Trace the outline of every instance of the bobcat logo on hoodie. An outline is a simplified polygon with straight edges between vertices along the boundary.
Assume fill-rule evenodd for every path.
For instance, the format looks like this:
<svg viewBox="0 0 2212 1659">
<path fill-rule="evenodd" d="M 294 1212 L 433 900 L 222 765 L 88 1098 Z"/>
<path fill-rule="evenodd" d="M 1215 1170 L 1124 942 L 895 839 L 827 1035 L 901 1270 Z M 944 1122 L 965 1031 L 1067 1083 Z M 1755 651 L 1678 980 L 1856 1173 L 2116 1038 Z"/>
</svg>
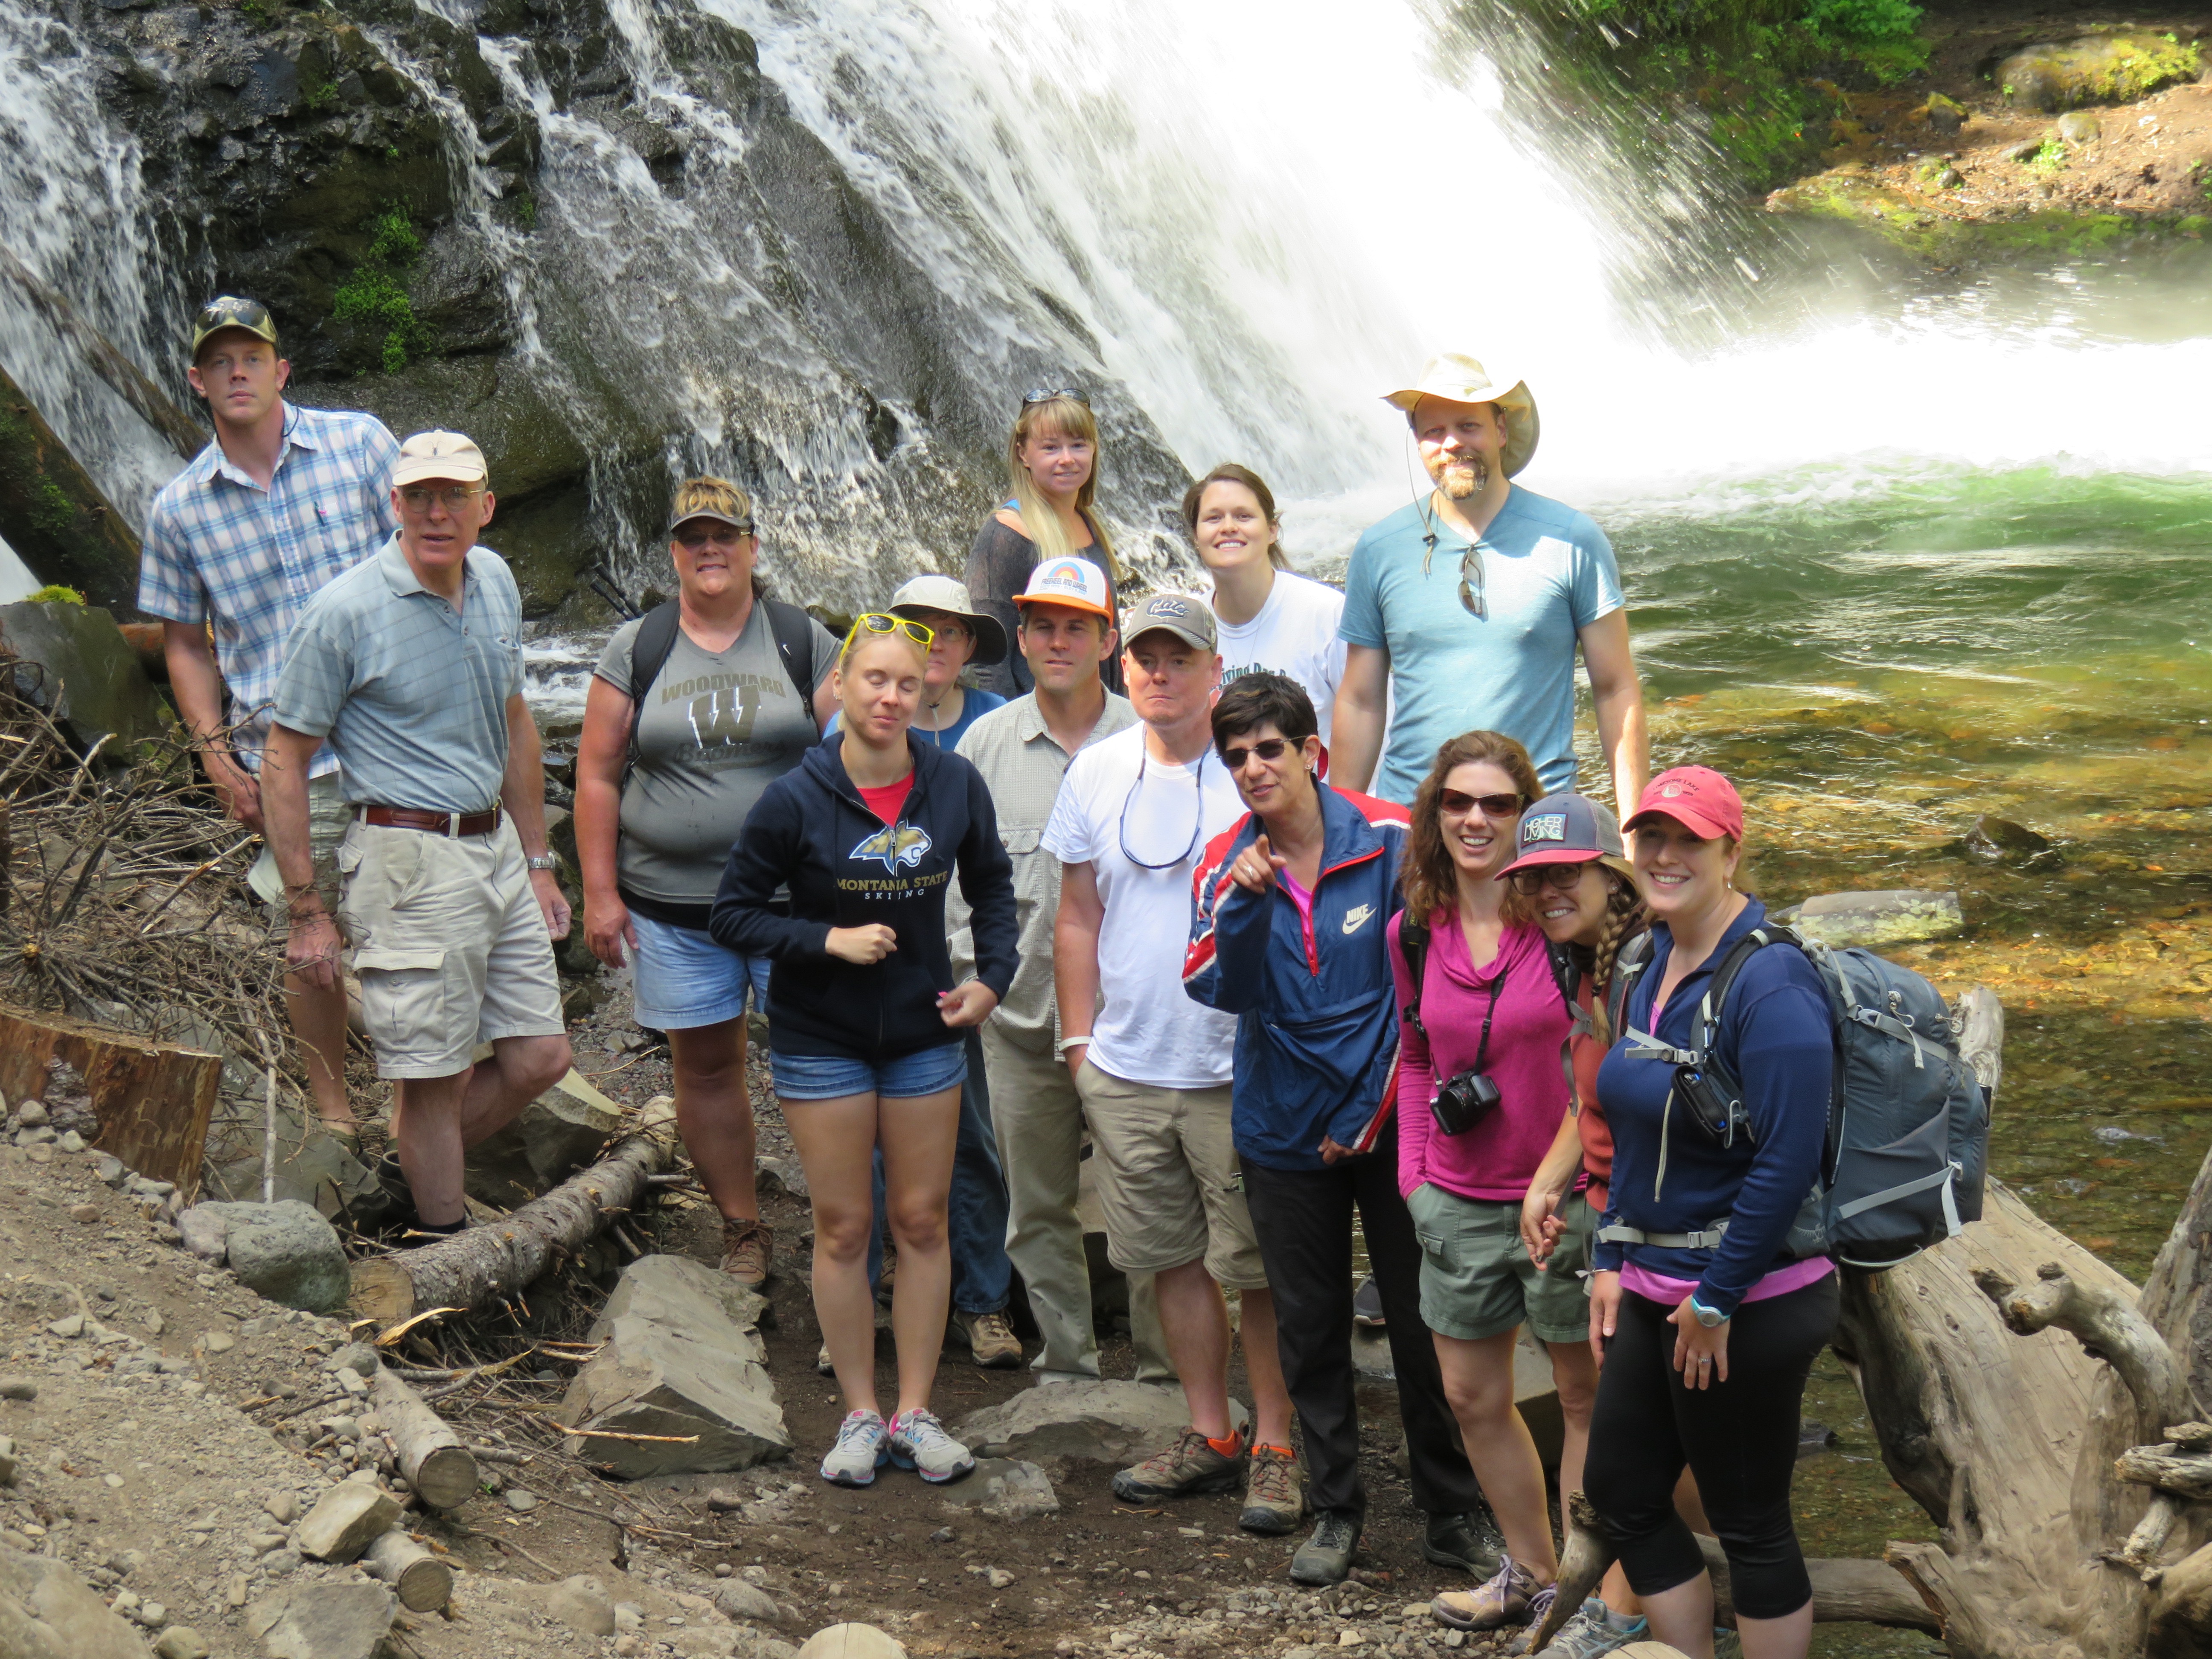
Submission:
<svg viewBox="0 0 2212 1659">
<path fill-rule="evenodd" d="M 915 824 L 902 822 L 883 827 L 855 844 L 847 856 L 853 860 L 879 860 L 889 872 L 896 873 L 901 866 L 918 866 L 933 844 L 927 831 Z"/>
</svg>

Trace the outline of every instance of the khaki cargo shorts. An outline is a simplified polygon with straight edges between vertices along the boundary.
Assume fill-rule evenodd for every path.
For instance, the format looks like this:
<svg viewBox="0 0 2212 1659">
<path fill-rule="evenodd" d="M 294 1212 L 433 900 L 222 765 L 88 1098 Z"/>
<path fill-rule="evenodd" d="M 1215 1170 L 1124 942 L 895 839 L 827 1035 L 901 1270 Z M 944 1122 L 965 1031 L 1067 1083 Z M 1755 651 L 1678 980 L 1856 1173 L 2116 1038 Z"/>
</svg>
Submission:
<svg viewBox="0 0 2212 1659">
<path fill-rule="evenodd" d="M 353 809 L 343 795 L 341 775 L 334 773 L 310 779 L 308 799 L 309 827 L 314 880 L 325 910 L 335 915 L 339 908 L 339 886 L 337 851 L 352 820 Z M 273 848 L 264 840 L 264 847 L 246 878 L 251 889 L 269 905 L 273 923 L 281 929 L 289 928 L 289 917 Z"/>
<path fill-rule="evenodd" d="M 1183 1091 L 1131 1082 L 1105 1073 L 1085 1059 L 1074 1080 L 1101 1165 L 1097 1192 L 1106 1225 L 1109 1261 L 1126 1273 L 1158 1273 L 1203 1258 L 1209 1275 L 1225 1290 L 1264 1290 L 1268 1285 L 1242 1186 L 1241 1167 L 1232 1144 L 1231 1086 Z"/>
<path fill-rule="evenodd" d="M 1407 1202 L 1422 1251 L 1419 1297 L 1423 1321 L 1435 1334 L 1465 1341 L 1481 1341 L 1527 1323 L 1538 1340 L 1547 1343 L 1587 1341 L 1589 1328 L 1588 1289 L 1579 1272 L 1589 1264 L 1595 1218 L 1581 1194 L 1570 1194 L 1559 1211 L 1567 1227 L 1545 1267 L 1532 1263 L 1519 1232 L 1521 1202 L 1468 1199 L 1426 1182 L 1412 1194 Z"/>
<path fill-rule="evenodd" d="M 565 1030 L 551 943 L 514 824 L 504 817 L 496 831 L 459 838 L 355 821 L 336 854 L 343 889 L 338 915 L 354 946 L 353 966 L 362 987 L 362 1015 L 381 1078 L 444 1078 L 468 1070 L 476 1045 L 507 1037 L 562 1035 Z"/>
</svg>

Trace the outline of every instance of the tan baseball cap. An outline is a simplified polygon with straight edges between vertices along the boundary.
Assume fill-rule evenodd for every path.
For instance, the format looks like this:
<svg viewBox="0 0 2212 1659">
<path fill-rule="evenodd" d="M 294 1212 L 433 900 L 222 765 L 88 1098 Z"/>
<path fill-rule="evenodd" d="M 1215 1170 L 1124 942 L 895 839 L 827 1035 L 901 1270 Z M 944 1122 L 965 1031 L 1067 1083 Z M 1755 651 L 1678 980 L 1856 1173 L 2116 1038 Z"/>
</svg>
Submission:
<svg viewBox="0 0 2212 1659">
<path fill-rule="evenodd" d="M 1492 374 L 1479 360 L 1463 354 L 1446 353 L 1430 358 L 1414 384 L 1383 394 L 1384 400 L 1411 416 L 1419 402 L 1425 397 L 1461 404 L 1495 403 L 1508 416 L 1508 434 L 1500 458 L 1508 477 L 1517 475 L 1531 460 L 1539 440 L 1540 424 L 1536 405 L 1524 380 Z"/>
<path fill-rule="evenodd" d="M 488 477 L 488 466 L 480 447 L 466 435 L 446 430 L 431 430 L 410 435 L 400 446 L 399 457 L 393 468 L 392 483 L 396 488 L 428 479 L 448 479 L 461 483 L 480 483 Z"/>
</svg>

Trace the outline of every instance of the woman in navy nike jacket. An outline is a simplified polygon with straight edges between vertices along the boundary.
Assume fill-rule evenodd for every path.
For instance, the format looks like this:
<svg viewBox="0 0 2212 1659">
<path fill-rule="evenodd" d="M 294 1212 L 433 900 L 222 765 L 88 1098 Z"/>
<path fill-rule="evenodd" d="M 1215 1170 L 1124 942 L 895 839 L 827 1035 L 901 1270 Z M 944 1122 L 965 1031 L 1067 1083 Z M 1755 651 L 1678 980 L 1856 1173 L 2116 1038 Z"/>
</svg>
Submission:
<svg viewBox="0 0 2212 1659">
<path fill-rule="evenodd" d="M 1231 1124 L 1251 1217 L 1278 1312 L 1278 1342 L 1286 1383 L 1303 1428 L 1316 1532 L 1294 1556 L 1290 1575 L 1302 1583 L 1334 1583 L 1346 1577 L 1364 1519 L 1352 1337 L 1352 1220 L 1357 1206 L 1385 1310 L 1416 1504 L 1429 1515 L 1423 1553 L 1434 1562 L 1470 1567 L 1483 1547 L 1470 1516 L 1481 1509 L 1480 1488 L 1455 1443 L 1435 1350 L 1419 1315 L 1419 1245 L 1397 1184 L 1398 1144 L 1392 1115 L 1398 1012 L 1385 936 L 1401 902 L 1397 879 L 1407 818 L 1403 807 L 1322 783 L 1316 713 L 1304 690 L 1282 675 L 1258 672 L 1234 680 L 1212 709 L 1212 738 L 1251 814 L 1212 842 L 1194 877 L 1193 940 L 1186 960 L 1185 989 L 1195 1000 L 1237 1015 Z"/>
<path fill-rule="evenodd" d="M 962 1031 L 988 1018 L 1015 975 L 1018 932 L 1010 865 L 981 775 L 960 756 L 911 739 L 930 630 L 903 618 L 870 613 L 854 623 L 831 684 L 842 707 L 842 733 L 807 752 L 798 769 L 771 783 L 743 825 L 710 916 L 710 933 L 732 951 L 770 957 L 771 1073 L 811 1193 L 815 1232 L 813 1287 L 817 1312 L 848 1412 L 821 1474 L 838 1485 L 867 1486 L 880 1462 L 893 1461 L 941 1482 L 970 1473 L 974 1462 L 927 1409 L 951 1292 L 946 1210 L 966 1060 Z M 888 1218 L 901 1255 L 892 1313 L 899 1372 L 898 1410 L 888 1425 L 878 1412 L 873 1378 L 873 1303 L 867 1276 L 873 1153 L 882 1146 Z M 977 976 L 953 985 L 944 920 L 946 888 L 956 868 L 971 911 Z"/>
</svg>

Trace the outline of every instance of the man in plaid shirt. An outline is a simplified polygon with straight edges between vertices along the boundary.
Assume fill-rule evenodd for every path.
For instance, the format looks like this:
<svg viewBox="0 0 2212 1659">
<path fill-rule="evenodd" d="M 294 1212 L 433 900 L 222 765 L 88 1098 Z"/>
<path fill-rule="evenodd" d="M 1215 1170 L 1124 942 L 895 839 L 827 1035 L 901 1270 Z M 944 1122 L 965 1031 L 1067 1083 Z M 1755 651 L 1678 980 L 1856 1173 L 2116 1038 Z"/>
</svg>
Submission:
<svg viewBox="0 0 2212 1659">
<path fill-rule="evenodd" d="M 289 375 L 268 309 L 252 299 L 222 295 L 202 307 L 194 322 L 189 382 L 208 404 L 216 438 L 162 489 L 153 504 L 143 546 L 138 608 L 165 623 L 165 654 L 176 703 L 191 731 L 209 744 L 202 753 L 208 776 L 234 818 L 264 835 L 258 775 L 268 738 L 270 702 L 294 622 L 319 588 L 375 551 L 398 528 L 387 484 L 399 445 L 386 428 L 370 414 L 299 408 L 281 397 Z M 325 1128 L 350 1141 L 356 1133 L 343 1077 L 347 1006 L 342 985 L 321 987 L 294 972 L 286 980 L 293 1025 L 308 1052 L 313 1091 Z M 326 747 L 313 761 L 311 800 L 315 875 L 332 913 L 337 909 L 335 848 L 347 822 L 336 757 Z M 249 878 L 264 900 L 282 907 L 282 883 L 265 847 Z"/>
</svg>

